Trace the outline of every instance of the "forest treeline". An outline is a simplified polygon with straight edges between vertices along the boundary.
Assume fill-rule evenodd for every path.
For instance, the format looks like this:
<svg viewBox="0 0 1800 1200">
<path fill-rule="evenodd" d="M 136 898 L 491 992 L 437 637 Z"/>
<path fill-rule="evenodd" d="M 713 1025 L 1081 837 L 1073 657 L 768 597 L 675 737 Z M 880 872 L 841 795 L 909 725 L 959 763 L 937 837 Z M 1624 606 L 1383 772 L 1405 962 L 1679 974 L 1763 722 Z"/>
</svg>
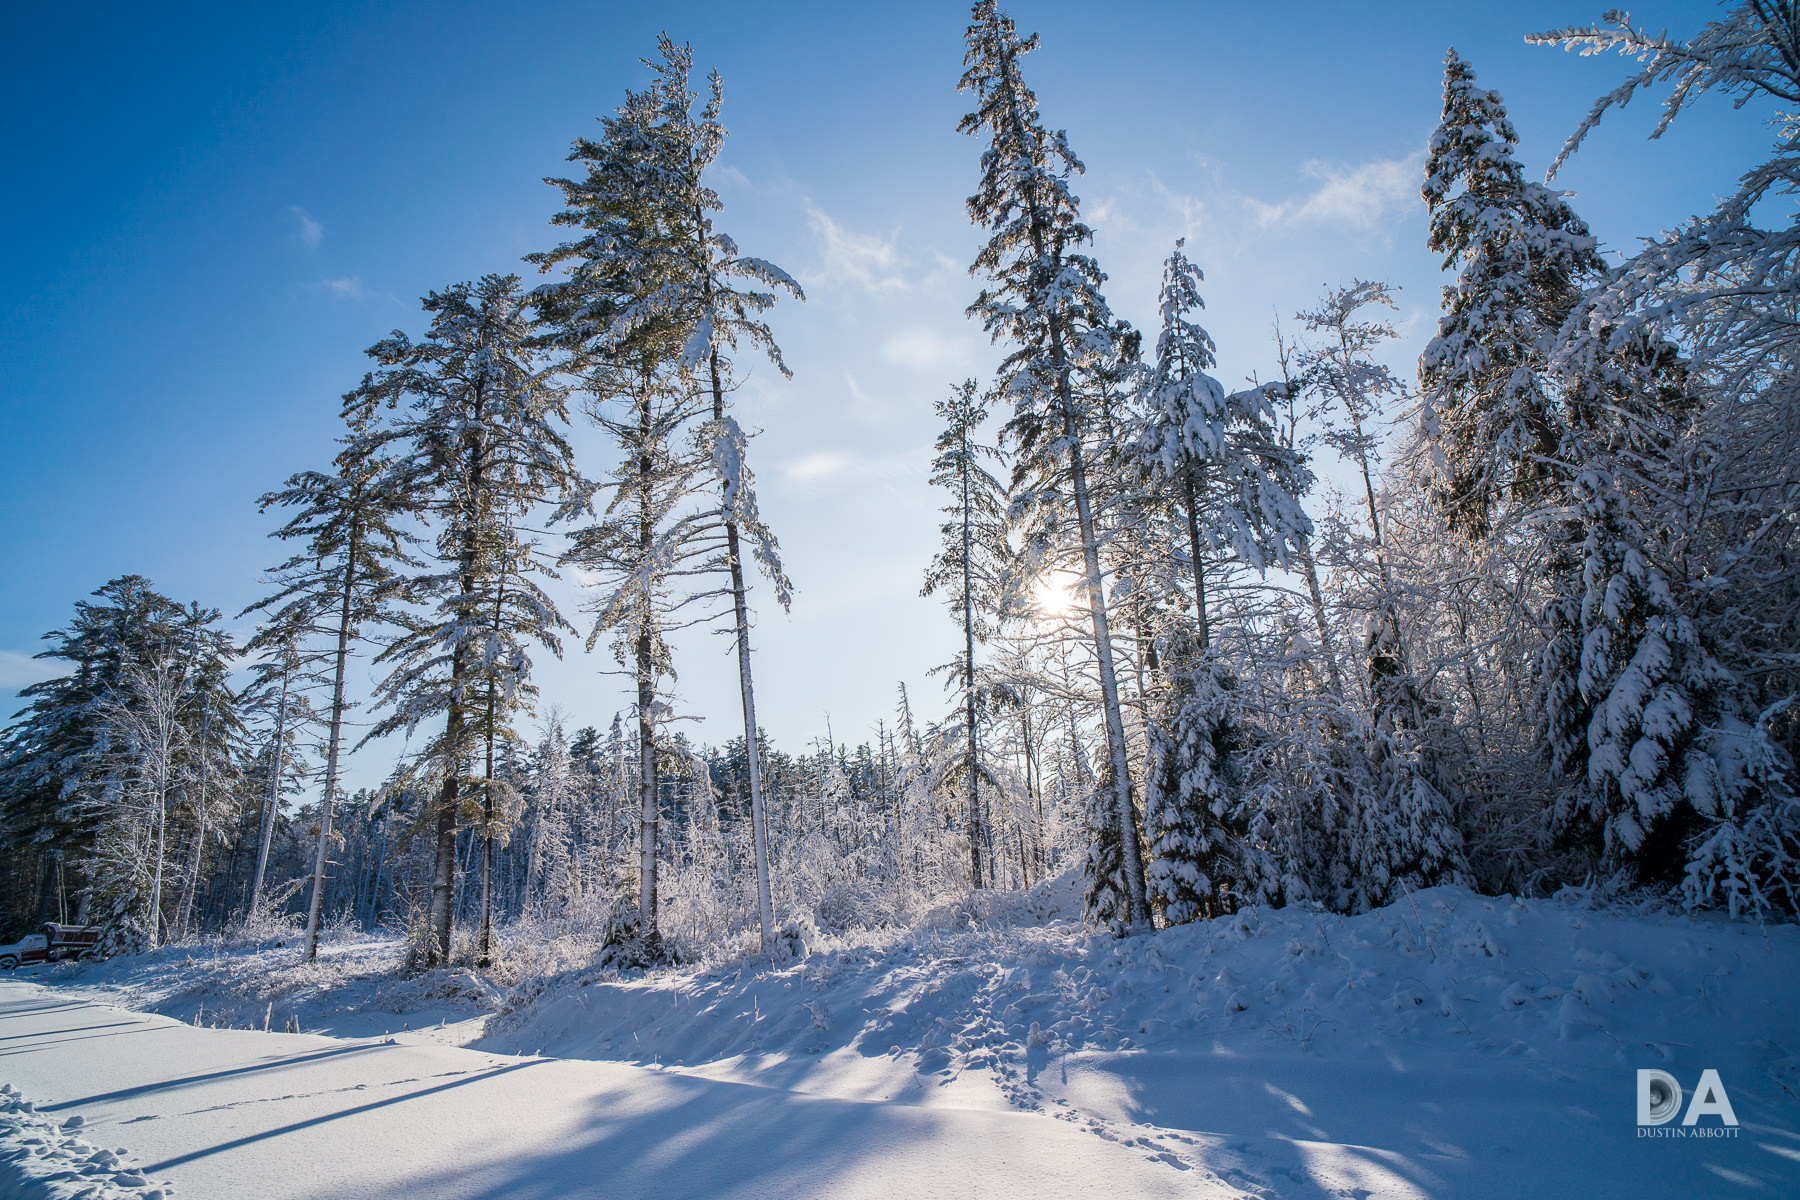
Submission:
<svg viewBox="0 0 1800 1200">
<path fill-rule="evenodd" d="M 748 355 L 788 372 L 768 319 L 800 282 L 736 246 L 704 177 L 725 139 L 719 76 L 697 85 L 689 49 L 663 37 L 647 84 L 573 147 L 553 223 L 566 239 L 527 258 L 541 282 L 498 273 L 431 293 L 423 333 L 385 338 L 342 406 L 338 456 L 264 496 L 288 556 L 269 571 L 254 638 L 233 645 L 219 611 L 168 599 L 137 575 L 113 579 L 46 640 L 67 674 L 32 686 L 0 749 L 5 919 L 94 921 L 117 952 L 303 913 L 309 956 L 326 921 L 404 929 L 416 965 L 490 958 L 496 927 L 580 931 L 635 961 L 728 953 L 888 922 L 979 889 L 1022 889 L 1078 866 L 1090 919 L 1122 932 L 1291 902 L 1359 912 L 1436 883 L 1539 895 L 1573 883 L 1766 917 L 1800 906 L 1795 693 L 1800 684 L 1800 406 L 1795 319 L 1800 224 L 1761 226 L 1800 179 L 1799 126 L 1780 116 L 1770 159 L 1720 188 L 1719 204 L 1610 262 L 1565 194 L 1528 178 L 1501 98 L 1452 50 L 1422 184 L 1431 248 L 1453 278 L 1414 379 L 1388 369 L 1393 288 L 1353 279 L 1275 329 L 1263 373 L 1236 390 L 1214 378 L 1197 245 L 1169 248 L 1155 329 L 1137 330 L 1112 312 L 1075 189 L 1083 169 L 1066 135 L 1046 125 L 1022 69 L 1037 40 L 984 0 L 967 29 L 962 130 L 982 148 L 969 216 L 984 233 L 970 313 L 1004 352 L 995 377 L 947 386 L 931 479 L 944 497 L 941 547 L 921 582 L 947 606 L 946 710 L 916 716 L 909 694 L 864 744 L 773 748 L 755 718 L 751 599 L 791 599 L 776 537 L 763 521 L 732 396 Z M 1551 178 L 1611 109 L 1666 85 L 1661 131 L 1710 91 L 1755 106 L 1800 96 L 1800 17 L 1752 0 L 1680 43 L 1613 15 L 1531 40 L 1634 59 L 1637 73 L 1598 101 L 1551 164 Z M 678 631 L 711 625 L 735 639 L 744 723 L 722 749 L 689 743 L 672 694 Z M 606 729 L 569 729 L 532 683 L 532 657 L 560 653 L 580 640 L 629 686 L 629 703 Z M 406 746 L 382 787 L 345 794 L 343 755 L 392 734 Z M 606 461 L 579 462 L 567 434 L 582 419 L 605 435 Z M 568 572 L 583 585 L 581 612 L 563 614 L 542 583 Z M 362 706 L 345 689 L 356 657 L 380 680 Z M 1322 496 L 1323 470 L 1353 484 Z"/>
</svg>

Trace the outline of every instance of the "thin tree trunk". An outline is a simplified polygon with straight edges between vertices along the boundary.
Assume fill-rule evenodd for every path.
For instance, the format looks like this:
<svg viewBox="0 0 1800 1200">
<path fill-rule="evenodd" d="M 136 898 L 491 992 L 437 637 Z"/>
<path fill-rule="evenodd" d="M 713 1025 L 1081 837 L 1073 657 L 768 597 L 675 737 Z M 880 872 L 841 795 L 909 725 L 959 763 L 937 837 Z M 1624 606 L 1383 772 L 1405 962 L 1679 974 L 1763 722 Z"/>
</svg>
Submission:
<svg viewBox="0 0 1800 1200">
<path fill-rule="evenodd" d="M 305 939 L 305 962 L 315 961 L 320 927 L 332 812 L 339 776 L 343 718 L 346 710 L 346 683 L 356 567 L 361 551 L 362 521 L 353 517 L 346 549 L 346 560 L 339 607 L 339 624 L 335 654 L 333 688 L 329 722 L 326 772 L 321 799 L 319 839 L 315 855 Z M 284 704 L 286 683 L 284 678 Z"/>
<path fill-rule="evenodd" d="M 166 765 L 158 784 L 151 919 L 151 944 L 153 948 L 161 944 L 161 900 L 166 824 L 167 791 Z"/>
<path fill-rule="evenodd" d="M 1183 477 L 1185 508 L 1195 589 L 1197 636 L 1199 650 L 1204 654 L 1210 647 L 1211 637 L 1204 578 L 1204 560 L 1198 526 L 1196 490 L 1191 476 L 1185 473 Z"/>
<path fill-rule="evenodd" d="M 497 698 L 493 680 L 489 678 L 486 713 L 483 807 L 483 859 L 481 896 L 482 912 L 480 939 L 479 965 L 485 968 L 491 964 L 494 853 L 493 836 L 495 809 L 493 798 L 496 704 Z M 498 638 L 502 619 L 504 592 L 504 566 L 496 592 L 493 626 L 494 636 Z"/>
<path fill-rule="evenodd" d="M 1363 440 L 1362 422 L 1356 412 L 1346 403 L 1346 410 L 1351 419 L 1358 449 L 1357 458 L 1365 488 L 1365 496 L 1370 519 L 1372 537 L 1379 571 L 1384 585 L 1389 583 L 1388 567 L 1385 559 L 1384 546 L 1370 464 Z"/>
<path fill-rule="evenodd" d="M 657 918 L 658 889 L 657 885 L 659 813 L 654 720 L 656 681 L 651 634 L 647 626 L 641 626 L 635 642 L 639 749 L 640 894 L 639 915 L 640 935 L 653 945 L 660 939 Z M 638 561 L 648 563 L 654 548 L 652 485 L 650 380 L 646 377 L 639 405 L 641 443 L 638 470 L 639 500 Z M 642 622 L 653 620 L 654 595 L 646 595 Z"/>
<path fill-rule="evenodd" d="M 645 632 L 638 637 L 636 646 L 639 750 L 640 852 L 640 932 L 651 943 L 658 939 L 657 916 L 657 853 L 659 814 L 653 708 L 656 700 L 649 634 Z"/>
<path fill-rule="evenodd" d="M 446 731 L 447 758 L 444 764 L 445 776 L 438 795 L 431 894 L 430 920 L 433 944 L 428 953 L 427 966 L 439 966 L 448 960 L 452 927 L 457 832 L 460 765 L 455 747 L 460 744 L 463 722 L 461 708 L 453 708 L 447 720 Z"/>
<path fill-rule="evenodd" d="M 1033 863 L 1036 875 L 1041 878 L 1045 872 L 1046 866 L 1043 850 L 1044 821 L 1042 772 L 1037 760 L 1037 755 L 1031 728 L 1031 708 L 1028 702 L 1021 707 L 1021 731 L 1024 747 L 1025 773 L 1028 798 L 1035 814 L 1032 841 Z"/>
<path fill-rule="evenodd" d="M 1320 651 L 1324 658 L 1331 691 L 1340 699 L 1345 695 L 1325 606 L 1316 562 L 1308 535 L 1302 534 L 1297 537 L 1297 551 L 1307 585 L 1309 601 L 1319 639 Z M 1298 393 L 1288 372 L 1288 345 L 1282 338 L 1278 322 L 1275 332 L 1279 359 L 1289 400 L 1289 422 L 1281 441 L 1286 448 L 1293 450 L 1298 418 L 1294 408 L 1294 400 Z"/>
<path fill-rule="evenodd" d="M 1331 690 L 1340 699 L 1344 694 L 1315 560 L 1312 553 L 1309 539 L 1302 535 L 1297 540 L 1297 550 L 1307 585 L 1309 601 L 1320 642 L 1320 653 L 1324 659 Z"/>
<path fill-rule="evenodd" d="M 492 829 L 495 811 L 492 796 L 492 750 L 490 737 L 484 781 L 482 860 L 483 875 L 481 893 L 482 915 L 478 965 L 486 969 L 491 963 L 493 896 L 494 848 Z"/>
<path fill-rule="evenodd" d="M 981 852 L 981 826 L 978 794 L 979 772 L 979 751 L 976 718 L 977 703 L 974 669 L 974 637 L 970 554 L 972 549 L 969 485 L 968 437 L 965 429 L 962 439 L 963 456 L 960 469 L 962 492 L 962 600 L 965 647 L 964 676 L 968 765 L 967 831 L 970 855 L 972 888 L 979 890 L 984 886 Z"/>
<path fill-rule="evenodd" d="M 431 922 L 434 944 L 428 956 L 428 966 L 440 966 L 449 959 L 456 896 L 455 892 L 462 743 L 465 723 L 461 699 L 462 683 L 468 672 L 464 649 L 460 645 L 452 652 L 451 706 L 446 722 L 444 777 L 438 801 L 432 888 Z M 459 615 L 468 612 L 468 597 L 474 592 L 477 551 L 472 528 L 463 549 L 459 583 L 463 602 L 458 609 Z M 478 442 L 472 449 L 473 461 L 470 490 L 474 503 L 481 503 L 484 447 Z M 476 411 L 479 416 L 482 406 L 478 398 Z"/>
<path fill-rule="evenodd" d="M 1070 444 L 1072 487 L 1075 496 L 1082 546 L 1086 585 L 1099 670 L 1110 760 L 1113 773 L 1117 816 L 1119 820 L 1129 924 L 1149 925 L 1143 863 L 1131 794 L 1131 778 L 1095 527 L 1079 433 L 1076 429 L 1066 370 L 1057 379 L 1064 410 L 1064 433 Z M 1058 360 L 1062 359 L 1059 323 L 1052 321 Z"/>
<path fill-rule="evenodd" d="M 271 847 L 273 828 L 278 808 L 285 741 L 285 725 L 286 703 L 291 671 L 283 673 L 273 750 L 273 768 L 267 810 L 263 819 L 257 859 L 246 915 L 247 921 L 255 914 L 261 902 L 261 894 Z"/>
<path fill-rule="evenodd" d="M 740 550 L 740 538 L 736 522 L 728 513 L 726 521 L 727 549 L 734 608 L 741 702 L 744 716 L 748 782 L 750 794 L 761 947 L 766 952 L 773 943 L 774 933 L 760 749 L 755 707 L 745 579 Z M 722 421 L 724 413 L 722 379 L 718 352 L 715 348 L 710 354 L 710 367 L 714 421 Z M 708 275 L 707 294 L 710 303 L 712 281 Z"/>
<path fill-rule="evenodd" d="M 1086 770 L 1085 757 L 1081 750 L 1079 730 L 1073 700 L 1065 701 L 1065 713 L 1068 719 L 1070 753 L 1073 759 L 1077 787 L 1084 787 L 1091 777 Z M 1068 665 L 1066 645 L 1059 644 L 1060 678 L 1066 695 L 1073 692 Z"/>
<path fill-rule="evenodd" d="M 190 858 L 187 875 L 175 925 L 178 940 L 185 940 L 198 886 L 199 874 L 207 829 L 208 741 L 210 729 L 210 694 L 202 691 L 202 724 L 199 749 L 200 755 L 200 779 L 196 806 L 197 821 L 193 852 Z"/>
</svg>

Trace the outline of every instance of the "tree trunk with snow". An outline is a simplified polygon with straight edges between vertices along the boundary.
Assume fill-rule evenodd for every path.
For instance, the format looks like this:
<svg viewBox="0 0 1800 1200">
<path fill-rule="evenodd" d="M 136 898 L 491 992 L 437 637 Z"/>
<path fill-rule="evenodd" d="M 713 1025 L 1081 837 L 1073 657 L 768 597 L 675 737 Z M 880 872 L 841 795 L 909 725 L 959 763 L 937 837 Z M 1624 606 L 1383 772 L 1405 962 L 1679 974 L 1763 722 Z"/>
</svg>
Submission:
<svg viewBox="0 0 1800 1200">
<path fill-rule="evenodd" d="M 773 944 L 774 932 L 759 731 L 757 725 L 751 657 L 745 575 L 742 562 L 738 524 L 732 513 L 726 513 L 727 558 L 730 576 L 741 701 L 744 719 L 748 786 L 750 791 L 753 841 L 761 948 L 766 952 Z M 724 391 L 719 353 L 714 347 L 709 356 L 714 422 L 722 421 L 724 414 Z M 707 282 L 707 297 L 711 298 L 710 276 Z"/>
</svg>

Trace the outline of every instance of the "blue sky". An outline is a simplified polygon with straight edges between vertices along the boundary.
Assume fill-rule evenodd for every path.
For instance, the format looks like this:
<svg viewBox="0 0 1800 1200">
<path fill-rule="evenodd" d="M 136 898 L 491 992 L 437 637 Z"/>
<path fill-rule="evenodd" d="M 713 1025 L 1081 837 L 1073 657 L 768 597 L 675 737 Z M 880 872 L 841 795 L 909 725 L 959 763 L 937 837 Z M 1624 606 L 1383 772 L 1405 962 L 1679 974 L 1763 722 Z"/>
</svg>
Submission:
<svg viewBox="0 0 1800 1200">
<path fill-rule="evenodd" d="M 796 379 L 757 367 L 742 393 L 765 505 L 799 589 L 792 615 L 759 610 L 760 709 L 778 745 L 798 750 L 830 720 L 840 740 L 861 740 L 907 680 L 926 714 L 947 706 L 923 671 L 954 653 L 954 627 L 917 588 L 935 541 L 936 499 L 925 484 L 935 401 L 997 358 L 962 312 L 976 288 L 965 272 L 979 239 L 964 216 L 980 146 L 958 134 L 962 4 L 432 4 L 14 7 L 0 54 L 0 307 L 0 562 L 0 705 L 43 669 L 28 658 L 78 599 L 113 575 L 142 573 L 167 594 L 236 612 L 259 595 L 258 572 L 280 556 L 253 499 L 294 471 L 328 462 L 338 398 L 366 369 L 362 350 L 393 328 L 422 329 L 416 298 L 451 281 L 522 268 L 519 256 L 551 244 L 556 195 L 540 182 L 646 72 L 638 63 L 664 28 L 725 76 L 728 141 L 715 181 L 726 202 L 723 228 L 803 281 L 809 303 L 782 305 L 771 320 Z M 1079 184 L 1114 308 L 1142 326 L 1153 318 L 1159 263 L 1179 235 L 1207 274 L 1208 324 L 1228 383 L 1272 368 L 1269 322 L 1310 306 L 1325 285 L 1378 277 L 1402 286 L 1395 364 L 1407 374 L 1434 321 L 1438 275 L 1417 193 L 1422 148 L 1438 118 L 1444 49 L 1453 44 L 1508 101 L 1529 171 L 1539 174 L 1594 97 L 1624 78 L 1626 64 L 1526 46 L 1524 33 L 1598 18 L 1599 2 L 1509 4 L 1017 3 L 1012 15 L 1044 40 L 1026 68 L 1050 125 L 1064 127 L 1089 172 Z M 1713 98 L 1656 143 L 1647 103 L 1612 115 L 1559 180 L 1607 247 L 1619 251 L 1709 205 L 1770 142 L 1760 117 Z M 726 638 L 690 637 L 679 691 L 701 740 L 724 741 L 737 714 Z M 578 723 L 604 722 L 623 701 L 602 660 L 575 649 L 539 671 L 545 696 Z M 1717 10 L 1695 3 L 1642 5 L 1638 21 L 1686 37 Z"/>
</svg>

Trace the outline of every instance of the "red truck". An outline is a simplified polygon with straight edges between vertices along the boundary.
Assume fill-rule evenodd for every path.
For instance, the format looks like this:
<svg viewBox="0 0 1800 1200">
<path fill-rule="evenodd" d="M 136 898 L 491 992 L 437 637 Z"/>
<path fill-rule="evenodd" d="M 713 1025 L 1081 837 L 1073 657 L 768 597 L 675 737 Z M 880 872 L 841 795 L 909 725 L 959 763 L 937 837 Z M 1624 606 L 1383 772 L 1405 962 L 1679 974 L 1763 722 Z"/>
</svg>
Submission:
<svg viewBox="0 0 1800 1200">
<path fill-rule="evenodd" d="M 11 970 L 21 966 L 53 962 L 67 958 L 91 959 L 97 957 L 96 949 L 100 934 L 99 928 L 50 923 L 43 925 L 44 932 L 30 935 L 13 944 L 0 946 L 0 970 Z"/>
</svg>

